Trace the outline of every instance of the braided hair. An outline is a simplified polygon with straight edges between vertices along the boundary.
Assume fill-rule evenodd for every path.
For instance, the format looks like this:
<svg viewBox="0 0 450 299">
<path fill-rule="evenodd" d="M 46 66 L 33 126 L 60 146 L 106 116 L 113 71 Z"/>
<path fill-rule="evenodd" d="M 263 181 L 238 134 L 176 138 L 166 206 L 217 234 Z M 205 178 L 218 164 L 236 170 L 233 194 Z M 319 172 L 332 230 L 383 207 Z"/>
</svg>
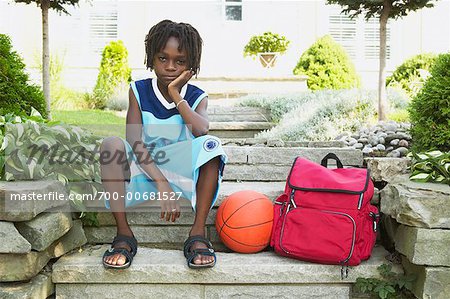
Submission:
<svg viewBox="0 0 450 299">
<path fill-rule="evenodd" d="M 168 20 L 163 20 L 151 28 L 145 38 L 145 49 L 146 55 L 144 63 L 148 69 L 153 69 L 153 57 L 164 48 L 169 38 L 174 37 L 179 40 L 179 51 L 186 50 L 187 56 L 188 68 L 192 69 L 196 75 L 199 73 L 202 47 L 202 40 L 197 30 L 189 24 L 185 23 L 178 23 Z"/>
</svg>

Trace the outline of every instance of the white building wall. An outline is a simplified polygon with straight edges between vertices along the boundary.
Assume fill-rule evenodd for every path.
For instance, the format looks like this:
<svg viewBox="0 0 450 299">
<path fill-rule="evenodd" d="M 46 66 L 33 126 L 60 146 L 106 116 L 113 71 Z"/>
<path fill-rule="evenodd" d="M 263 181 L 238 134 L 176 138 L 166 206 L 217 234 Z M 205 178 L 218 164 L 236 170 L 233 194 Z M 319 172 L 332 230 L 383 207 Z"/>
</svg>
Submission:
<svg viewBox="0 0 450 299">
<path fill-rule="evenodd" d="M 159 21 L 166 18 L 181 22 L 188 22 L 198 29 L 204 41 L 203 56 L 200 77 L 247 77 L 290 76 L 300 56 L 318 37 L 328 33 L 329 25 L 328 15 L 340 7 L 325 5 L 325 0 L 289 1 L 257 1 L 243 0 L 242 9 L 242 21 L 224 21 L 222 0 L 196 1 L 105 1 L 93 0 L 94 8 L 87 1 L 80 1 L 80 7 L 70 8 L 71 16 L 59 15 L 54 12 L 50 13 L 50 42 L 52 52 L 64 57 L 65 67 L 64 79 L 67 85 L 80 90 L 90 90 L 95 83 L 100 54 L 92 54 L 89 30 L 89 14 L 96 6 L 99 11 L 104 7 L 117 7 L 117 37 L 124 42 L 129 52 L 129 60 L 134 80 L 149 75 L 144 66 L 144 38 L 150 27 Z M 411 13 L 403 19 L 391 22 L 391 58 L 388 62 L 388 70 L 391 71 L 406 58 L 422 52 L 442 53 L 450 51 L 450 0 L 441 0 L 436 3 L 434 8 Z M 40 9 L 33 5 L 17 4 L 10 1 L 0 0 L 0 32 L 10 34 L 14 47 L 24 58 L 35 80 L 40 80 L 35 64 L 41 48 L 41 20 Z M 268 30 L 285 35 L 291 42 L 290 48 L 285 55 L 280 56 L 277 66 L 272 69 L 263 69 L 258 61 L 243 57 L 243 48 L 251 36 Z M 369 60 L 360 58 L 354 61 L 357 70 L 362 77 L 364 87 L 375 88 L 377 80 L 378 61 L 373 59 Z"/>
</svg>

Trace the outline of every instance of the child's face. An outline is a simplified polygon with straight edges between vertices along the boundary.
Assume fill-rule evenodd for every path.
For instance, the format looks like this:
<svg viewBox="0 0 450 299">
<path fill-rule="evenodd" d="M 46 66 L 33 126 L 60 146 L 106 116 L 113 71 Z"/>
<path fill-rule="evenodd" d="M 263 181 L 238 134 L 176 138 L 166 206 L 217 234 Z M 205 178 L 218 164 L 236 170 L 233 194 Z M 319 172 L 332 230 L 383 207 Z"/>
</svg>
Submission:
<svg viewBox="0 0 450 299">
<path fill-rule="evenodd" d="M 176 79 L 182 72 L 188 69 L 187 60 L 187 53 L 185 49 L 179 51 L 179 40 L 175 37 L 170 37 L 167 42 L 164 48 L 154 56 L 153 61 L 153 65 L 154 71 L 159 81 L 165 86 L 169 85 L 172 81 Z"/>
</svg>

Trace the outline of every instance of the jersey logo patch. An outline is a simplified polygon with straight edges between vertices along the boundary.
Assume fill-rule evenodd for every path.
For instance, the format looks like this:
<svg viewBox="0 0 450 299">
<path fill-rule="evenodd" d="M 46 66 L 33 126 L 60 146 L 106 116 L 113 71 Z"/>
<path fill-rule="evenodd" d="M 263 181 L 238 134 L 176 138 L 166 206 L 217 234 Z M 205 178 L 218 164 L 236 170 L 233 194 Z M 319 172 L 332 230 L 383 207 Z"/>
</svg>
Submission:
<svg viewBox="0 0 450 299">
<path fill-rule="evenodd" d="M 208 152 L 212 151 L 218 147 L 219 146 L 219 142 L 216 139 L 210 138 L 205 141 L 204 140 L 203 146 L 204 150 Z"/>
</svg>

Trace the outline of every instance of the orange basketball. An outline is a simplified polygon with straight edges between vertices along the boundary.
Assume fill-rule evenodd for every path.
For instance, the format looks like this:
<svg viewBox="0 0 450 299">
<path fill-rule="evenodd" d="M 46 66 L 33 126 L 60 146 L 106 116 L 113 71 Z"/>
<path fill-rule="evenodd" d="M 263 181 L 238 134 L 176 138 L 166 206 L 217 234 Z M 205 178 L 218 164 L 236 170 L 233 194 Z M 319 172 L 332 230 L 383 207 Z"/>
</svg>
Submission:
<svg viewBox="0 0 450 299">
<path fill-rule="evenodd" d="M 231 250 L 242 253 L 254 253 L 262 250 L 269 245 L 273 222 L 273 204 L 266 196 L 258 192 L 249 190 L 246 190 L 233 193 L 225 199 L 218 209 L 216 219 L 215 226 L 221 240 Z"/>
</svg>

